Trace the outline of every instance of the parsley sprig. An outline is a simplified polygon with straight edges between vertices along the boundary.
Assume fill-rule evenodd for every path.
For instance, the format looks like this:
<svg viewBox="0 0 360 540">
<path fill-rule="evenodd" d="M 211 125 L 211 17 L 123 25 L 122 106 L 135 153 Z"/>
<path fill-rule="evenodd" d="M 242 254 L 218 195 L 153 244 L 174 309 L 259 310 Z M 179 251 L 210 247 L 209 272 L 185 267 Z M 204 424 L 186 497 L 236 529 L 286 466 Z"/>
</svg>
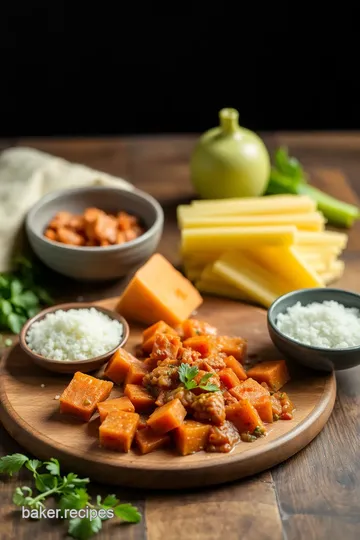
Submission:
<svg viewBox="0 0 360 540">
<path fill-rule="evenodd" d="M 217 385 L 207 382 L 214 374 L 211 372 L 207 373 L 201 378 L 199 384 L 195 379 L 198 374 L 199 374 L 199 370 L 197 366 L 191 366 L 183 362 L 179 367 L 179 378 L 182 383 L 187 390 L 191 390 L 197 388 L 210 392 L 215 392 L 221 390 Z"/>
<path fill-rule="evenodd" d="M 141 520 L 141 516 L 136 507 L 129 504 L 121 504 L 115 495 L 108 495 L 104 500 L 98 495 L 94 504 L 87 491 L 87 486 L 90 482 L 89 478 L 80 478 L 74 473 L 69 473 L 65 476 L 61 475 L 59 460 L 52 458 L 47 462 L 42 462 L 36 459 L 32 460 L 20 453 L 5 456 L 0 459 L 0 473 L 11 475 L 20 471 L 24 466 L 32 472 L 35 483 L 36 494 L 30 486 L 17 487 L 13 495 L 13 503 L 18 506 L 26 507 L 32 510 L 40 510 L 46 508 L 45 501 L 50 497 L 56 497 L 61 516 L 66 519 L 69 511 L 90 508 L 98 511 L 103 510 L 104 517 L 76 517 L 68 520 L 68 534 L 77 540 L 87 540 L 102 529 L 102 521 L 109 519 L 107 511 L 112 510 L 111 515 L 118 517 L 124 522 L 137 523 Z"/>
</svg>

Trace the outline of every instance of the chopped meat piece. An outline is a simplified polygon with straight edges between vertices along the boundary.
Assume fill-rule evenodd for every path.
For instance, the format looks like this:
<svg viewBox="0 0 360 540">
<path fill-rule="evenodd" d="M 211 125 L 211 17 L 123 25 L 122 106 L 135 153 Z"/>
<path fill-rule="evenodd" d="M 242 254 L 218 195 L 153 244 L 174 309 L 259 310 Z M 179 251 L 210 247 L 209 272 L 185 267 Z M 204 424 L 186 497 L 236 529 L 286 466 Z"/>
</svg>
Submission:
<svg viewBox="0 0 360 540">
<path fill-rule="evenodd" d="M 160 390 L 167 389 L 172 389 L 176 387 L 179 383 L 179 377 L 178 370 L 176 366 L 168 365 L 163 366 L 159 366 L 145 376 L 143 380 L 143 386 L 147 387 L 149 385 L 154 387 L 158 386 Z"/>
<path fill-rule="evenodd" d="M 210 422 L 213 424 L 218 425 L 222 424 L 225 420 L 226 416 L 225 411 L 225 406 L 224 399 L 222 394 L 219 390 L 218 392 L 212 392 L 204 393 L 198 396 L 192 405 L 193 412 L 194 414 L 194 418 L 200 421 Z"/>
<path fill-rule="evenodd" d="M 176 335 L 166 334 L 162 334 L 160 333 L 156 335 L 154 343 L 150 357 L 154 359 L 163 360 L 170 358 L 175 359 L 177 358 L 179 349 L 181 344 L 180 337 Z"/>
<path fill-rule="evenodd" d="M 240 436 L 234 425 L 230 421 L 225 421 L 222 425 L 218 426 L 211 426 L 209 434 L 208 443 L 206 447 L 206 451 L 211 452 L 222 452 L 226 453 L 230 452 L 233 448 L 240 440 Z"/>
<path fill-rule="evenodd" d="M 165 403 L 174 399 L 178 398 L 181 402 L 185 409 L 190 410 L 193 403 L 196 398 L 192 391 L 188 390 L 181 386 L 173 390 L 166 392 L 163 399 Z"/>
<path fill-rule="evenodd" d="M 227 390 L 226 389 L 223 393 L 225 404 L 226 407 L 235 403 L 237 403 L 238 400 Z"/>
</svg>

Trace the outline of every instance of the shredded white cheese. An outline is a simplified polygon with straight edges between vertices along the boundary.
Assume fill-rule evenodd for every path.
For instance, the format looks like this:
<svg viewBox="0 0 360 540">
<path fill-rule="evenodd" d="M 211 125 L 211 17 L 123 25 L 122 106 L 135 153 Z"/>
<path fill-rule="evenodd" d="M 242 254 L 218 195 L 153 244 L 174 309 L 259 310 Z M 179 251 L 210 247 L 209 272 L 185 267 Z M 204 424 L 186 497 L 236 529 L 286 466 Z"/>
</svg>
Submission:
<svg viewBox="0 0 360 540">
<path fill-rule="evenodd" d="M 341 304 L 335 301 L 325 301 L 322 303 L 315 302 L 304 306 L 298 302 L 284 313 L 278 315 L 276 323 L 277 328 L 286 336 L 306 345 L 323 348 L 336 349 L 353 347 L 360 345 L 360 311 L 356 308 L 348 308 Z"/>
<path fill-rule="evenodd" d="M 63 361 L 83 360 L 95 357 L 106 353 L 118 345 L 123 335 L 123 327 L 120 322 L 111 318 L 95 308 L 88 309 L 71 309 L 67 311 L 59 310 L 48 314 L 41 320 L 32 324 L 27 334 L 26 339 L 29 348 L 36 353 L 47 358 Z"/>
</svg>

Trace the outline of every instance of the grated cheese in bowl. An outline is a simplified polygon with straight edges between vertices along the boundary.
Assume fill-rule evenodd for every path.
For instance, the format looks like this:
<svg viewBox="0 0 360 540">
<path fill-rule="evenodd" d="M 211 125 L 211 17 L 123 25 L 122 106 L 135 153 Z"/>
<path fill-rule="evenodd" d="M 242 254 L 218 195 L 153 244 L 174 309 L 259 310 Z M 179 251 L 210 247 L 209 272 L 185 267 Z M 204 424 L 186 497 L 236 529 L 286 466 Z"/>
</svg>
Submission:
<svg viewBox="0 0 360 540">
<path fill-rule="evenodd" d="M 26 341 L 29 348 L 35 353 L 47 358 L 60 361 L 84 360 L 105 354 L 115 348 L 120 342 L 123 336 L 124 329 L 121 323 L 95 308 L 78 308 L 80 309 L 60 310 L 48 314 L 41 320 L 33 323 L 27 332 Z"/>
<path fill-rule="evenodd" d="M 356 308 L 349 308 L 335 301 L 331 300 L 320 303 L 316 302 L 303 306 L 299 301 L 293 306 L 288 308 L 285 313 L 278 314 L 276 325 L 278 330 L 288 337 L 302 344 L 320 348 L 335 349 L 339 349 L 360 346 L 360 311 Z"/>
</svg>

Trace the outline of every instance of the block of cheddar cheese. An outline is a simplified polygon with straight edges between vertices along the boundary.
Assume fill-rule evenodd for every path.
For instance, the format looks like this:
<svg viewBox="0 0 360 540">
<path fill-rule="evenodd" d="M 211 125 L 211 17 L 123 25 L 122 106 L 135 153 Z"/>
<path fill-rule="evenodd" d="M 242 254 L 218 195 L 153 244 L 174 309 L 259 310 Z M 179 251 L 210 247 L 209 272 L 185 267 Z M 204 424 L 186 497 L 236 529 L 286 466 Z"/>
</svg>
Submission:
<svg viewBox="0 0 360 540">
<path fill-rule="evenodd" d="M 152 256 L 144 266 L 137 271 L 122 295 L 116 308 L 125 318 L 147 324 L 153 324 L 161 320 L 172 326 L 177 326 L 190 316 L 192 312 L 202 304 L 202 297 L 189 280 L 173 267 L 169 261 L 158 253 Z"/>
</svg>

